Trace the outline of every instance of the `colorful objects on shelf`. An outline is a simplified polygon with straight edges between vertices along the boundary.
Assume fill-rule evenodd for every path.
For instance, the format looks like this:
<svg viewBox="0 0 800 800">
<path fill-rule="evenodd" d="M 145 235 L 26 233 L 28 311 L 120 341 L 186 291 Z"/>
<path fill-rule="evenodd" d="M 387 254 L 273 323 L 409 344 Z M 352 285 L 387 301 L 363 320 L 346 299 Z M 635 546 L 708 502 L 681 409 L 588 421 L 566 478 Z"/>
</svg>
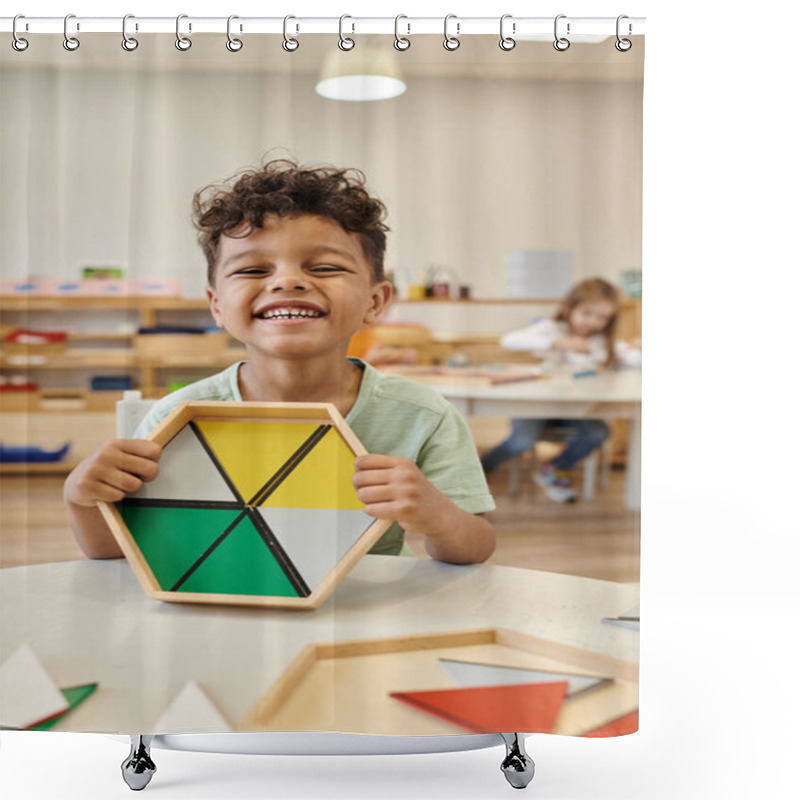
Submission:
<svg viewBox="0 0 800 800">
<path fill-rule="evenodd" d="M 98 297 L 106 296 L 155 297 L 180 297 L 183 285 L 178 281 L 170 280 L 144 280 L 101 278 L 89 278 L 81 280 L 71 280 L 34 279 L 15 281 L 0 281 L 0 296 L 52 296 L 56 297 L 75 296 Z"/>
<path fill-rule="evenodd" d="M 71 443 L 67 442 L 62 447 L 55 450 L 47 450 L 41 447 L 32 445 L 4 445 L 0 442 L 0 463 L 52 463 L 59 462 L 65 459 L 71 448 Z"/>
<path fill-rule="evenodd" d="M 133 382 L 131 376 L 92 376 L 90 380 L 90 389 L 93 391 L 126 391 L 133 389 Z"/>
</svg>

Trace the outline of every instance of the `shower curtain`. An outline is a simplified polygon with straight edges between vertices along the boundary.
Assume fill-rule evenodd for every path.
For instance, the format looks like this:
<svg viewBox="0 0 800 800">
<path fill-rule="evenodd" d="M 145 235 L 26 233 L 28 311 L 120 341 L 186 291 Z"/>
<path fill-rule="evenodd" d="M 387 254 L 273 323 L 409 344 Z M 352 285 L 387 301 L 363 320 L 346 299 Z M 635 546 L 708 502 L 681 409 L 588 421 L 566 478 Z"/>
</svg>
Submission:
<svg viewBox="0 0 800 800">
<path fill-rule="evenodd" d="M 2 726 L 11 729 L 135 734 L 272 731 L 323 731 L 412 736 L 518 731 L 595 737 L 630 734 L 638 729 L 638 632 L 641 250 L 641 114 L 644 41 L 619 49 L 612 35 L 559 48 L 551 41 L 476 35 L 448 47 L 441 36 L 419 35 L 394 48 L 391 36 L 316 34 L 295 36 L 290 22 L 287 35 L 198 35 L 150 34 L 123 48 L 118 34 L 81 34 L 79 48 L 62 47 L 62 36 L 37 35 L 24 51 L 2 50 L 2 472 Z M 380 549 L 390 521 L 376 529 L 351 485 L 356 459 L 374 435 L 345 414 L 283 405 L 267 414 L 249 405 L 234 376 L 227 411 L 205 405 L 146 430 L 163 448 L 158 478 L 123 502 L 107 502 L 103 517 L 124 557 L 88 559 L 76 543 L 62 496 L 66 476 L 111 439 L 147 435 L 139 423 L 151 402 L 248 360 L 252 353 L 214 324 L 206 298 L 207 268 L 191 220 L 193 194 L 276 160 L 362 171 L 367 191 L 387 206 L 386 278 L 393 286 L 393 302 L 352 338 L 348 362 L 386 392 L 387 409 L 429 401 L 455 433 L 425 462 L 441 430 L 418 433 L 406 419 L 372 417 L 369 426 L 394 430 L 398 452 L 419 467 L 437 493 L 491 525 L 494 550 L 467 564 L 430 556 L 425 530 L 393 523 L 395 551 Z M 577 307 L 607 314 L 602 323 L 584 330 L 566 300 L 573 288 L 610 285 L 612 295 L 581 295 Z M 366 100 L 369 81 L 352 76 L 357 58 L 360 73 L 383 75 L 396 96 Z M 322 79 L 363 95 L 355 100 L 320 95 Z M 283 480 L 284 497 L 269 510 L 265 497 Z M 556 330 L 545 345 L 532 336 Z"/>
</svg>

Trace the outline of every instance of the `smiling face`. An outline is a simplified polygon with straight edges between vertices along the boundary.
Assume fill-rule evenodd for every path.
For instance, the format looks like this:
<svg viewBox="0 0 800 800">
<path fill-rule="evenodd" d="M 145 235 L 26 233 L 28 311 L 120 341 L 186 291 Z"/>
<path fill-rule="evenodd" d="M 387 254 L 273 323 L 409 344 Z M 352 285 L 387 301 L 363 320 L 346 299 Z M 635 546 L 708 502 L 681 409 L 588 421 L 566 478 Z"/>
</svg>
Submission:
<svg viewBox="0 0 800 800">
<path fill-rule="evenodd" d="M 263 227 L 254 229 L 246 236 L 239 238 L 224 235 L 220 238 L 214 282 L 206 291 L 216 323 L 247 347 L 250 357 L 260 354 L 281 358 L 309 358 L 322 355 L 344 357 L 351 337 L 363 324 L 375 321 L 391 298 L 391 288 L 387 281 L 374 282 L 372 268 L 363 251 L 358 235 L 346 232 L 337 222 L 326 217 L 311 215 L 284 218 L 270 215 L 265 218 Z"/>
<path fill-rule="evenodd" d="M 585 300 L 578 303 L 569 314 L 568 322 L 572 333 L 578 336 L 587 337 L 603 332 L 608 325 L 615 313 L 615 306 L 611 301 L 603 299 Z"/>
</svg>

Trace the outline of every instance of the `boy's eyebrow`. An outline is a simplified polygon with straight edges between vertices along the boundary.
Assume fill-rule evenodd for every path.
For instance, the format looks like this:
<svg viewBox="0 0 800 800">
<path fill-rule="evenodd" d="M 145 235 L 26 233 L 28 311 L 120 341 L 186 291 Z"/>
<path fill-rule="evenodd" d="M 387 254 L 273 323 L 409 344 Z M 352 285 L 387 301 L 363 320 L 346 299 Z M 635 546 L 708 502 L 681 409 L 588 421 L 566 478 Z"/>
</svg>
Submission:
<svg viewBox="0 0 800 800">
<path fill-rule="evenodd" d="M 229 264 L 237 261 L 254 257 L 259 255 L 258 250 L 251 249 L 237 253 L 236 253 L 226 258 L 220 265 L 223 267 Z"/>
<path fill-rule="evenodd" d="M 331 254 L 342 256 L 351 260 L 355 260 L 351 251 L 344 250 L 332 245 L 319 245 L 308 248 L 308 252 L 313 255 L 326 254 L 330 253 Z"/>
</svg>

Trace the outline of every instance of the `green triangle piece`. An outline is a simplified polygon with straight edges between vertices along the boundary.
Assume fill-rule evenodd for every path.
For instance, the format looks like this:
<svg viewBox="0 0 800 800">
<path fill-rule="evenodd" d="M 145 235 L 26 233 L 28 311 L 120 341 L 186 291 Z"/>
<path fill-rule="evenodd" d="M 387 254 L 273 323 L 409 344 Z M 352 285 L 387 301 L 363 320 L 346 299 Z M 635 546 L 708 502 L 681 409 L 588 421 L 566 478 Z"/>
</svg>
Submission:
<svg viewBox="0 0 800 800">
<path fill-rule="evenodd" d="M 69 704 L 69 708 L 60 714 L 52 718 L 41 724 L 29 729 L 36 731 L 42 731 L 49 730 L 94 692 L 98 685 L 96 683 L 67 688 L 60 690 Z"/>
<path fill-rule="evenodd" d="M 245 516 L 218 547 L 204 561 L 179 588 L 179 592 L 217 593 L 221 594 L 290 597 L 300 596 L 286 576 L 283 570 L 255 528 L 249 517 Z"/>
<path fill-rule="evenodd" d="M 242 511 L 238 509 L 206 509 L 174 507 L 127 505 L 119 504 L 118 508 L 129 530 L 154 574 L 162 590 L 168 591 L 234 521 Z"/>
</svg>

